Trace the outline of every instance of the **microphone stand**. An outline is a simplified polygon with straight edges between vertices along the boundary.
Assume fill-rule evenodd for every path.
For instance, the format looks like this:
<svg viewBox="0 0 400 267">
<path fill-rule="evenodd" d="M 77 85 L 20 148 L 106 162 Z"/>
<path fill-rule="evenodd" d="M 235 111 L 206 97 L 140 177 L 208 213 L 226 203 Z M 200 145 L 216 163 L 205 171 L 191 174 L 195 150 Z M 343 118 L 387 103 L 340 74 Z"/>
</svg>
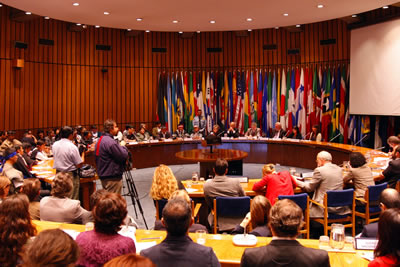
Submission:
<svg viewBox="0 0 400 267">
<path fill-rule="evenodd" d="M 329 140 L 329 142 L 331 142 L 337 138 L 337 137 L 341 135 L 340 131 L 336 136 Z"/>
<path fill-rule="evenodd" d="M 356 146 L 364 140 L 368 135 L 367 134 L 365 135 L 357 142 L 355 142 L 357 143 L 353 145 Z"/>
</svg>

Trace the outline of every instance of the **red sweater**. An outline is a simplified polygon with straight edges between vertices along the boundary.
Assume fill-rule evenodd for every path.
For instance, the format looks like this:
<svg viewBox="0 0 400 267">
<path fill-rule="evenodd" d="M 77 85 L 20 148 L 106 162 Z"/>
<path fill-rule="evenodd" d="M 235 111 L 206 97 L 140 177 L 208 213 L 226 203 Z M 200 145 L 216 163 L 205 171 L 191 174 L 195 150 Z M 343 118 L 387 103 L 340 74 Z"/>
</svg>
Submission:
<svg viewBox="0 0 400 267">
<path fill-rule="evenodd" d="M 293 189 L 297 186 L 295 179 L 290 175 L 288 171 L 284 171 L 277 173 L 269 174 L 262 178 L 262 180 L 254 184 L 252 190 L 255 191 L 262 191 L 265 185 L 266 187 L 266 198 L 270 200 L 272 206 L 275 204 L 276 198 L 280 195 L 293 195 L 294 193 Z"/>
</svg>

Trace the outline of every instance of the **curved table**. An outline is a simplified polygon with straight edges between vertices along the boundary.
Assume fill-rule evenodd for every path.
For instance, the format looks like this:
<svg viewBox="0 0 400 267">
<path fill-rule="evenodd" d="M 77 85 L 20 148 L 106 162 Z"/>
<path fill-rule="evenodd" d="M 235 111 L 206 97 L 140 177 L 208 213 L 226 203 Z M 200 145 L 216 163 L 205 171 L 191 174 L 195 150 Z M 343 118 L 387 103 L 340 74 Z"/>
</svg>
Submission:
<svg viewBox="0 0 400 267">
<path fill-rule="evenodd" d="M 248 153 L 240 150 L 228 149 L 214 149 L 212 153 L 207 149 L 193 149 L 191 150 L 186 150 L 180 151 L 175 153 L 176 158 L 184 161 L 195 162 L 200 162 L 200 177 L 204 177 L 207 179 L 209 175 L 213 173 L 212 169 L 215 164 L 215 162 L 218 158 L 222 158 L 227 160 L 229 165 L 228 170 L 229 174 L 239 175 L 243 175 L 243 162 L 242 160 L 248 156 Z"/>
</svg>

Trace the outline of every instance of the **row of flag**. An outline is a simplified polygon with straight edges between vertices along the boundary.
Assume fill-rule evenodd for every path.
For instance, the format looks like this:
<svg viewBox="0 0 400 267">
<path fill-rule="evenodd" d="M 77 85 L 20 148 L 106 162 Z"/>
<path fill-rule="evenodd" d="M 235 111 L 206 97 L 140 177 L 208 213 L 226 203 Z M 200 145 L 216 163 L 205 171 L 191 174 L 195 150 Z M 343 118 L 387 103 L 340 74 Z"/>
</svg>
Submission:
<svg viewBox="0 0 400 267">
<path fill-rule="evenodd" d="M 341 64 L 327 67 L 318 66 L 312 67 L 287 67 L 264 70 L 224 71 L 198 71 L 160 72 L 158 77 L 157 112 L 158 120 L 171 131 L 175 131 L 179 123 L 184 123 L 185 128 L 189 133 L 192 129 L 192 121 L 198 110 L 201 110 L 206 120 L 207 131 L 211 132 L 213 124 L 219 124 L 223 129 L 227 129 L 231 121 L 235 122 L 240 132 L 244 134 L 254 121 L 268 138 L 276 122 L 280 122 L 284 130 L 291 132 L 294 126 L 298 126 L 303 137 L 308 138 L 313 125 L 319 125 L 324 141 L 331 141 L 345 143 L 357 143 L 369 129 L 369 116 L 350 116 L 348 111 L 349 81 L 348 65 Z"/>
</svg>

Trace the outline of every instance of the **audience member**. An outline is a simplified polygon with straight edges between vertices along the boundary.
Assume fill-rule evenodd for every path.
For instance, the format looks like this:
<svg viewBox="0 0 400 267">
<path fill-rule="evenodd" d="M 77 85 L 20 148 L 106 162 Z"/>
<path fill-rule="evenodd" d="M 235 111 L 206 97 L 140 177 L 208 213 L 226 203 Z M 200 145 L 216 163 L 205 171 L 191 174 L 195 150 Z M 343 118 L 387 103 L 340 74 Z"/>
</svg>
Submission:
<svg viewBox="0 0 400 267">
<path fill-rule="evenodd" d="M 318 203 L 323 204 L 324 194 L 329 190 L 343 190 L 343 186 L 342 169 L 337 165 L 332 163 L 332 157 L 330 153 L 325 151 L 320 151 L 317 156 L 317 167 L 314 171 L 312 179 L 310 181 L 306 182 L 297 181 L 297 185 L 305 192 L 315 192 L 312 199 Z M 323 217 L 324 212 L 322 207 L 311 203 L 310 212 L 310 217 L 314 218 L 317 217 Z M 348 207 L 337 207 L 335 208 L 331 208 L 330 212 L 335 213 L 341 214 L 341 215 L 349 213 Z"/>
<path fill-rule="evenodd" d="M 344 176 L 343 181 L 345 184 L 351 182 L 353 183 L 355 189 L 355 193 L 356 197 L 360 198 L 364 198 L 365 192 L 368 186 L 376 185 L 375 184 L 371 169 L 367 164 L 366 160 L 363 154 L 359 152 L 352 152 L 349 157 L 349 161 L 350 167 L 349 173 Z"/>
<path fill-rule="evenodd" d="M 212 133 L 209 134 L 213 134 L 218 137 L 222 137 L 224 134 L 224 132 L 218 124 L 214 124 L 216 125 L 213 125 L 213 128 Z"/>
<path fill-rule="evenodd" d="M 138 142 L 142 142 L 149 141 L 151 138 L 149 132 L 146 131 L 146 128 L 142 127 L 138 130 L 140 131 L 136 133 L 136 139 Z"/>
<path fill-rule="evenodd" d="M 242 234 L 249 225 L 250 222 L 252 229 L 249 233 L 258 236 L 268 237 L 272 236 L 270 229 L 268 225 L 269 221 L 269 215 L 271 207 L 271 203 L 265 196 L 257 195 L 252 201 L 250 207 L 250 211 L 241 223 L 235 227 L 231 234 Z"/>
<path fill-rule="evenodd" d="M 176 131 L 174 132 L 173 137 L 176 138 L 180 139 L 184 139 L 184 138 L 189 136 L 186 131 L 185 132 L 184 126 L 181 122 L 178 126 Z"/>
<path fill-rule="evenodd" d="M 257 123 L 256 122 L 252 122 L 254 123 L 251 123 L 251 128 L 249 128 L 245 134 L 246 137 L 257 137 L 257 138 L 261 137 L 261 129 L 257 127 Z"/>
<path fill-rule="evenodd" d="M 199 108 L 196 112 L 196 116 L 194 116 L 192 123 L 193 127 L 197 126 L 199 127 L 199 131 L 204 137 L 206 133 L 206 121 L 203 115 L 202 114 L 202 110 L 200 109 Z"/>
<path fill-rule="evenodd" d="M 170 201 L 174 199 L 179 199 L 187 202 L 190 207 L 191 205 L 191 200 L 188 194 L 185 190 L 178 190 L 174 192 L 173 192 L 168 201 Z M 193 233 L 197 231 L 198 230 L 203 230 L 207 232 L 207 228 L 203 225 L 194 223 L 189 227 L 188 231 Z M 157 220 L 155 221 L 154 230 L 167 230 L 161 221 L 162 220 Z"/>
<path fill-rule="evenodd" d="M 106 120 L 104 123 L 104 134 L 97 142 L 95 148 L 95 158 L 97 170 L 97 173 L 100 178 L 103 188 L 108 191 L 117 193 L 121 194 L 122 188 L 122 176 L 125 169 L 126 163 L 128 159 L 128 151 L 126 147 L 119 145 L 117 141 L 113 138 L 117 133 L 119 131 L 116 122 L 112 120 Z"/>
<path fill-rule="evenodd" d="M 104 265 L 104 267 L 156 267 L 156 265 L 149 259 L 145 257 L 138 255 L 134 253 L 129 253 L 131 254 L 127 254 L 119 256 L 111 260 Z"/>
<path fill-rule="evenodd" d="M 176 179 L 172 171 L 168 166 L 162 164 L 156 168 L 154 172 L 153 179 L 150 191 L 150 195 L 153 200 L 169 199 L 174 191 L 181 189 L 185 189 L 182 183 Z"/>
<path fill-rule="evenodd" d="M 126 128 L 123 133 L 123 140 L 128 143 L 129 142 L 137 141 L 136 140 L 135 130 L 133 126 L 129 124 L 128 124 L 124 127 Z"/>
<path fill-rule="evenodd" d="M 36 146 L 37 140 L 34 135 L 33 135 L 31 130 L 27 130 L 24 134 L 23 138 L 21 140 L 22 143 L 26 142 L 32 145 L 30 146 Z"/>
<path fill-rule="evenodd" d="M 389 154 L 388 152 L 389 156 L 395 157 L 394 156 L 397 146 L 398 148 L 400 144 L 400 138 L 399 138 L 396 136 L 390 136 L 387 140 L 387 142 L 389 146 Z"/>
<path fill-rule="evenodd" d="M 236 127 L 236 123 L 234 122 L 230 122 L 230 126 L 228 130 L 227 131 L 227 137 L 236 138 L 238 138 L 240 135 L 239 131 Z"/>
<path fill-rule="evenodd" d="M 6 176 L 0 176 L 0 204 L 8 195 L 10 187 L 11 182 L 10 181 Z"/>
<path fill-rule="evenodd" d="M 374 251 L 375 259 L 369 263 L 368 267 L 395 266 L 400 266 L 400 209 L 396 208 L 397 209 L 388 209 L 382 212 L 379 219 L 378 228 L 378 243 Z"/>
<path fill-rule="evenodd" d="M 40 140 L 37 141 L 36 147 L 32 150 L 31 155 L 31 159 L 39 161 L 48 160 L 48 158 L 45 152 L 45 147 L 46 145 L 44 141 L 40 139 Z"/>
<path fill-rule="evenodd" d="M 199 140 L 202 139 L 203 136 L 198 126 L 194 126 L 193 129 L 192 133 L 190 135 L 191 138 L 195 140 Z"/>
<path fill-rule="evenodd" d="M 79 249 L 77 243 L 65 232 L 59 229 L 49 229 L 41 232 L 39 234 L 32 242 L 27 245 L 26 250 L 22 257 L 23 261 L 22 267 L 73 267 L 78 259 L 79 257 Z"/>
<path fill-rule="evenodd" d="M 22 155 L 22 156 L 27 164 L 27 165 L 31 170 L 32 166 L 37 164 L 37 161 L 31 159 L 29 155 L 31 154 L 31 152 L 32 146 L 28 143 L 23 143 L 22 145 L 24 152 Z"/>
<path fill-rule="evenodd" d="M 7 132 L 5 131 L 0 131 L 0 139 L 1 145 L 7 138 Z"/>
<path fill-rule="evenodd" d="M 152 136 L 156 138 L 157 136 L 158 138 L 160 131 L 161 133 L 161 123 L 162 122 L 158 121 L 155 123 L 155 127 L 153 127 L 152 132 Z"/>
<path fill-rule="evenodd" d="M 294 139 L 301 139 L 299 140 L 303 139 L 301 134 L 300 131 L 299 127 L 295 126 L 294 126 L 291 133 L 287 136 L 287 138 Z"/>
<path fill-rule="evenodd" d="M 29 204 L 28 198 L 22 194 L 17 195 L 13 195 L 3 200 L 0 206 L 0 266 L 5 267 L 12 267 L 17 265 L 21 260 L 21 253 L 23 247 L 29 239 L 29 238 L 36 235 L 36 229 L 32 223 L 28 208 Z"/>
<path fill-rule="evenodd" d="M 71 198 L 77 200 L 79 199 L 79 194 L 80 178 L 78 173 L 78 169 L 83 166 L 83 160 L 80 156 L 77 146 L 73 144 L 74 132 L 72 128 L 68 126 L 64 126 L 61 130 L 61 140 L 55 142 L 52 147 L 52 151 L 54 156 L 54 163 L 53 168 L 58 172 L 68 172 L 72 176 L 73 180 L 73 185 Z"/>
<path fill-rule="evenodd" d="M 30 168 L 27 163 L 23 156 L 24 154 L 24 150 L 22 146 L 20 145 L 15 146 L 15 147 L 17 154 L 17 162 L 13 165 L 15 169 L 23 173 L 24 178 L 30 178 L 35 176 L 30 172 Z"/>
<path fill-rule="evenodd" d="M 205 138 L 206 141 L 208 145 L 215 144 L 220 144 L 221 142 L 221 138 L 224 133 L 225 132 L 220 129 L 219 125 L 215 124 L 213 127 L 213 129 Z"/>
<path fill-rule="evenodd" d="M 41 141 L 45 142 L 45 138 L 44 131 L 42 130 L 38 130 L 37 135 L 37 141 L 41 140 Z"/>
<path fill-rule="evenodd" d="M 322 140 L 322 134 L 321 134 L 319 129 L 319 125 L 313 125 L 312 128 L 312 132 L 310 133 L 309 140 L 314 141 L 321 142 Z"/>
<path fill-rule="evenodd" d="M 22 144 L 19 140 L 15 139 L 15 131 L 7 131 L 7 139 L 4 140 L 0 147 L 0 156 L 3 155 L 4 157 L 4 154 L 8 147 L 9 148 L 13 148 L 17 145 L 21 145 Z"/>
<path fill-rule="evenodd" d="M 22 193 L 26 194 L 29 200 L 29 212 L 32 220 L 40 220 L 40 204 L 37 200 L 39 196 L 40 192 L 40 185 L 41 187 L 40 181 L 36 178 L 27 178 L 29 179 L 25 179 L 22 187 L 21 192 Z"/>
<path fill-rule="evenodd" d="M 279 139 L 284 137 L 286 133 L 282 128 L 281 124 L 280 122 L 276 122 L 275 125 L 275 127 L 272 131 L 272 137 L 275 139 Z"/>
<path fill-rule="evenodd" d="M 55 143 L 56 139 L 55 131 L 51 129 L 47 131 L 47 137 L 46 135 L 45 140 L 46 146 L 49 146 L 50 147 Z"/>
<path fill-rule="evenodd" d="M 5 152 L 4 153 L 4 158 L 5 162 L 3 166 L 0 169 L 0 173 L 1 175 L 5 175 L 12 183 L 12 187 L 10 187 L 10 192 L 12 193 L 19 192 L 21 185 L 22 187 L 24 177 L 23 176 L 22 172 L 14 168 L 14 164 L 17 162 L 18 158 L 16 151 L 14 148 L 7 148 Z"/>
<path fill-rule="evenodd" d="M 390 161 L 388 166 L 382 173 L 379 177 L 375 178 L 375 181 L 380 184 L 381 183 L 387 182 L 389 187 L 394 188 L 395 188 L 396 184 L 399 179 L 400 175 L 400 146 L 398 146 L 395 151 L 394 150 L 393 157 L 394 159 Z"/>
<path fill-rule="evenodd" d="M 107 262 L 112 259 L 123 254 L 134 253 L 136 250 L 134 242 L 131 238 L 120 235 L 118 232 L 121 228 L 123 221 L 127 215 L 127 205 L 125 199 L 120 194 L 114 193 L 108 193 L 99 199 L 93 209 L 94 225 L 94 230 L 83 232 L 77 236 L 76 241 L 80 248 L 81 254 L 77 265 L 90 266 L 102 266 Z"/>
<path fill-rule="evenodd" d="M 187 234 L 190 226 L 193 222 L 192 212 L 190 207 L 187 202 L 179 199 L 175 199 L 169 201 L 164 208 L 162 214 L 162 221 L 167 231 L 167 237 L 159 244 L 150 248 L 141 251 L 140 255 L 147 257 L 159 267 L 174 267 L 179 266 L 202 267 L 221 266 L 212 248 L 194 243 Z"/>
<path fill-rule="evenodd" d="M 40 219 L 44 221 L 49 221 L 69 223 L 85 224 L 87 222 L 92 221 L 92 217 L 91 213 L 80 206 L 80 201 L 71 199 L 70 198 L 73 186 L 72 178 L 70 174 L 65 172 L 58 172 L 55 177 L 52 184 L 51 196 L 45 197 L 40 201 Z"/>
<path fill-rule="evenodd" d="M 383 212 L 387 209 L 396 208 L 400 208 L 400 195 L 398 191 L 394 189 L 390 188 L 388 188 L 383 191 L 382 192 L 380 196 L 380 207 Z M 364 225 L 364 227 L 361 234 L 361 237 L 377 238 L 378 234 L 378 224 L 377 222 L 375 223 L 371 223 L 367 225 Z"/>
<path fill-rule="evenodd" d="M 168 132 L 166 127 L 164 126 L 162 126 L 161 129 L 160 134 L 159 132 L 158 138 L 159 140 L 170 139 L 171 137 L 171 136 L 170 132 Z"/>
<path fill-rule="evenodd" d="M 104 189 L 100 189 L 95 191 L 90 195 L 90 200 L 89 198 L 90 203 L 90 207 L 92 208 L 97 204 L 98 200 L 108 193 L 110 193 L 106 190 Z"/>
<path fill-rule="evenodd" d="M 205 200 L 209 208 L 212 209 L 213 205 L 213 201 L 217 196 L 226 197 L 226 196 L 233 197 L 237 197 L 245 195 L 244 191 L 238 179 L 232 178 L 227 178 L 226 174 L 228 170 L 228 162 L 224 159 L 219 159 L 216 160 L 214 169 L 215 177 L 206 181 L 203 187 L 204 192 Z M 220 231 L 231 231 L 235 227 L 237 223 L 237 219 L 225 218 L 220 218 L 218 222 L 219 224 L 218 226 Z M 209 221 L 212 221 L 212 216 L 210 213 L 209 217 Z"/>
<path fill-rule="evenodd" d="M 266 190 L 266 195 L 265 193 L 266 198 L 270 201 L 273 206 L 277 198 L 280 195 L 294 195 L 294 189 L 297 185 L 296 180 L 290 175 L 288 171 L 284 171 L 277 173 L 273 164 L 268 164 L 263 166 L 263 177 L 261 181 L 257 182 L 253 185 L 253 191 L 256 191 L 260 192 Z"/>
<path fill-rule="evenodd" d="M 90 128 L 90 130 L 92 133 L 93 138 L 96 139 L 97 139 L 102 135 L 101 132 L 98 132 L 97 127 L 96 125 L 92 125 Z"/>
<path fill-rule="evenodd" d="M 273 238 L 271 242 L 268 245 L 256 248 L 249 248 L 245 250 L 241 260 L 241 267 L 273 266 L 300 267 L 307 266 L 311 267 L 316 266 L 330 266 L 328 253 L 324 250 L 309 248 L 303 246 L 296 240 L 303 221 L 303 213 L 301 209 L 297 204 L 290 200 L 286 199 L 277 201 L 271 210 L 269 224 L 272 232 Z"/>
<path fill-rule="evenodd" d="M 89 146 L 93 144 L 93 140 L 92 133 L 91 131 L 83 131 L 82 136 L 82 143 L 88 150 L 89 148 Z"/>
</svg>

